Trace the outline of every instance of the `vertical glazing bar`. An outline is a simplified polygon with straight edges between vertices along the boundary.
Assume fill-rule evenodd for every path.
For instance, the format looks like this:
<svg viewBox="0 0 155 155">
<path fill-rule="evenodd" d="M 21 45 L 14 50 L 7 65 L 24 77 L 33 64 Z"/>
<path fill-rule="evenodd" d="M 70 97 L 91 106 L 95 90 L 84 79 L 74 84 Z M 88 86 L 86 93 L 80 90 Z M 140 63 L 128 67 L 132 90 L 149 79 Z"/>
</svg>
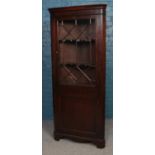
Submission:
<svg viewBox="0 0 155 155">
<path fill-rule="evenodd" d="M 91 62 L 89 62 L 91 66 L 92 64 L 92 44 L 90 39 L 89 41 L 90 45 L 89 56 L 89 61 Z"/>
<path fill-rule="evenodd" d="M 92 22 L 90 17 L 90 19 L 90 25 Z"/>
<path fill-rule="evenodd" d="M 75 26 L 77 26 L 77 19 L 75 19 Z M 77 44 L 76 42 L 76 46 L 77 48 Z"/>
<path fill-rule="evenodd" d="M 64 24 L 62 19 L 61 23 L 62 27 Z"/>
<path fill-rule="evenodd" d="M 76 54 L 75 52 L 76 56 L 76 62 L 75 63 L 77 67 L 78 63 L 78 51 L 77 40 L 76 41 L 76 52 L 75 50 Z"/>
<path fill-rule="evenodd" d="M 77 19 L 75 19 L 75 25 L 77 25 Z"/>
<path fill-rule="evenodd" d="M 64 27 L 64 23 L 62 19 L 61 24 L 61 25 L 64 29 L 63 25 Z M 62 42 L 65 42 L 65 39 L 63 39 Z"/>
</svg>

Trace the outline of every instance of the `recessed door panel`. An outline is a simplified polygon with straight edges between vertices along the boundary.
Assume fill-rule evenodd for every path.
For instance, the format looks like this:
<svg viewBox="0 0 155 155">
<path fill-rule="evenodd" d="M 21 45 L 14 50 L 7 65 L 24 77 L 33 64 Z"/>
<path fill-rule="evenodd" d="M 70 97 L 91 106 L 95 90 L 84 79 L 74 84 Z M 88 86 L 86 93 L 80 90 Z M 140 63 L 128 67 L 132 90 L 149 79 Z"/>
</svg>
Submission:
<svg viewBox="0 0 155 155">
<path fill-rule="evenodd" d="M 95 124 L 96 106 L 96 102 L 95 98 L 91 97 L 87 97 L 69 96 L 62 96 L 61 99 L 61 106 L 60 104 L 61 111 L 60 109 L 61 115 L 61 127 L 65 129 L 70 129 L 78 131 L 78 130 L 81 131 L 95 132 Z"/>
</svg>

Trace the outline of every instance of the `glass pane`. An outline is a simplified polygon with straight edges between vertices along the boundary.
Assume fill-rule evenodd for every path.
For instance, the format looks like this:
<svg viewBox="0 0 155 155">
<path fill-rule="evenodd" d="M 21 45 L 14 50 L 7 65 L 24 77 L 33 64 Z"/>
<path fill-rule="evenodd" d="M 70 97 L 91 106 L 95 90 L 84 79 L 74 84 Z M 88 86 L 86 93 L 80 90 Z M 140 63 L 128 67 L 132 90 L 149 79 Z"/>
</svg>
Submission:
<svg viewBox="0 0 155 155">
<path fill-rule="evenodd" d="M 95 19 L 83 19 L 67 20 L 63 20 L 57 21 L 58 31 L 58 35 L 59 55 L 59 80 L 60 84 L 67 85 L 95 85 L 96 80 L 95 73 L 95 58 L 95 36 L 96 34 Z"/>
</svg>

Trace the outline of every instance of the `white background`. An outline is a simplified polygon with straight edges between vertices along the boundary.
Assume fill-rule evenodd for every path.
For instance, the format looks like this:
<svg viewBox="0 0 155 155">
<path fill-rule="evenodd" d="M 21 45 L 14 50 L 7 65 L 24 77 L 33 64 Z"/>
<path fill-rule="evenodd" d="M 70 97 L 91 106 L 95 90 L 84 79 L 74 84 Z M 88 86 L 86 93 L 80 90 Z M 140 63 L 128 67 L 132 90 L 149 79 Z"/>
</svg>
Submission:
<svg viewBox="0 0 155 155">
<path fill-rule="evenodd" d="M 0 155 L 10 155 L 14 154 L 19 155 L 42 155 L 42 1 L 32 0 L 23 1 L 19 0 L 9 1 L 0 1 L 0 87 Z M 154 1 L 149 0 L 145 1 L 141 0 L 114 0 L 114 45 L 113 49 L 114 57 L 114 155 L 148 155 L 155 154 L 154 144 L 155 136 L 155 90 L 155 19 Z"/>
</svg>

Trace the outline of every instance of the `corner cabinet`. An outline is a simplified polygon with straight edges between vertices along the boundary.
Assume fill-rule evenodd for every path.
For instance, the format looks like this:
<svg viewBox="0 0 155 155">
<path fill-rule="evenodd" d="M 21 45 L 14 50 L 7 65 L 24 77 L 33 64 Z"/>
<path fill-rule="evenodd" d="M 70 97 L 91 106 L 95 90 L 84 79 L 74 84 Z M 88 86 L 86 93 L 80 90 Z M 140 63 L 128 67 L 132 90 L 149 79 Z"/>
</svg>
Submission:
<svg viewBox="0 0 155 155">
<path fill-rule="evenodd" d="M 58 8 L 51 8 L 49 9 L 51 20 L 51 45 L 52 67 L 53 89 L 54 115 L 54 127 L 55 125 L 54 136 L 55 140 L 58 140 L 62 138 L 67 138 L 78 141 L 83 142 L 90 142 L 94 143 L 97 147 L 102 148 L 105 146 L 104 132 L 105 124 L 105 80 L 106 51 L 105 47 L 106 37 L 106 22 L 105 13 L 106 5 L 85 5 L 83 6 L 70 7 Z"/>
</svg>

